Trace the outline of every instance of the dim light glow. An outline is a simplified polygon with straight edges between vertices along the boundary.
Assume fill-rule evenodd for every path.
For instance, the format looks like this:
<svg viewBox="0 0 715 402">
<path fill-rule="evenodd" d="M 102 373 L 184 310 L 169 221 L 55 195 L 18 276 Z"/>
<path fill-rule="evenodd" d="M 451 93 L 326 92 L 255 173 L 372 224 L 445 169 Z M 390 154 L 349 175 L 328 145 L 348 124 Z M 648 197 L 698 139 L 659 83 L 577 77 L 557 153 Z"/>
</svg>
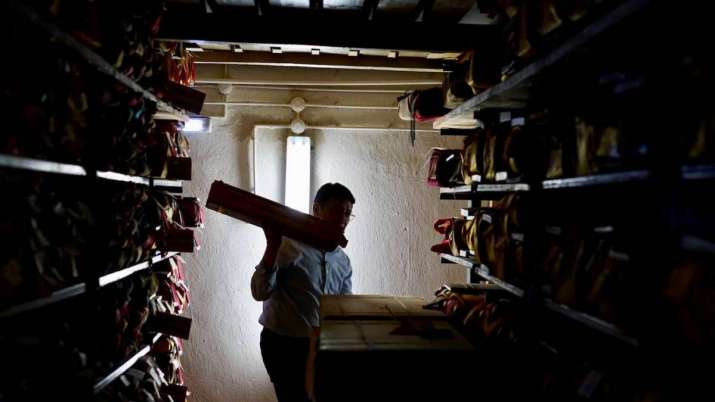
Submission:
<svg viewBox="0 0 715 402">
<path fill-rule="evenodd" d="M 192 117 L 185 124 L 181 132 L 194 133 L 201 133 L 210 131 L 210 119 L 207 117 Z"/>
<path fill-rule="evenodd" d="M 285 187 L 285 205 L 289 207 L 309 214 L 311 145 L 310 137 L 303 136 L 289 136 L 287 140 Z"/>
</svg>

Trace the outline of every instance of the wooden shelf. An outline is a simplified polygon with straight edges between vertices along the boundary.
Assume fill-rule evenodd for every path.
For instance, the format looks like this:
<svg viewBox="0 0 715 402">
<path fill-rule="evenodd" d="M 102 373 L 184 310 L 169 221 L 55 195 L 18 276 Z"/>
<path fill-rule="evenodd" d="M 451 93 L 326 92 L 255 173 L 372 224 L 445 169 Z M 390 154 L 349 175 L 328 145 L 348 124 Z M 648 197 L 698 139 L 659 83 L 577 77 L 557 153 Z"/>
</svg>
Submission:
<svg viewBox="0 0 715 402">
<path fill-rule="evenodd" d="M 90 175 L 85 168 L 79 165 L 69 164 L 36 159 L 3 154 L 0 154 L 0 168 L 7 168 L 37 172 L 66 175 L 79 176 L 88 176 Z M 134 176 L 108 171 L 96 171 L 96 177 L 106 180 L 132 183 L 150 186 L 162 187 L 170 191 L 182 192 L 182 181 Z"/>
<path fill-rule="evenodd" d="M 440 187 L 440 199 L 455 200 L 460 200 L 471 199 L 473 195 L 473 190 L 472 186 L 464 185 L 463 186 L 453 187 Z"/>
<path fill-rule="evenodd" d="M 4 310 L 0 311 L 0 318 L 5 318 L 15 316 L 30 311 L 74 297 L 83 294 L 87 291 L 87 285 L 84 283 L 79 283 L 59 290 L 54 292 L 49 296 L 37 299 L 24 303 L 10 307 Z"/>
<path fill-rule="evenodd" d="M 56 40 L 74 51 L 88 63 L 94 66 L 101 72 L 109 76 L 134 91 L 141 94 L 144 98 L 156 103 L 158 107 L 167 112 L 184 117 L 185 113 L 159 98 L 151 92 L 142 87 L 135 81 L 124 74 L 120 73 L 115 67 L 101 56 L 90 49 L 65 32 L 55 25 L 42 20 L 42 18 L 33 10 L 29 7 L 15 1 L 11 1 L 6 6 L 35 26 L 44 30 Z"/>
<path fill-rule="evenodd" d="M 644 170 L 636 170 L 623 172 L 608 173 L 577 177 L 558 179 L 551 179 L 541 182 L 542 189 L 549 190 L 572 188 L 584 188 L 610 184 L 642 182 L 647 180 L 654 176 L 648 171 Z M 448 188 L 444 187 L 440 188 L 440 199 L 470 199 L 474 196 L 480 193 L 500 193 L 523 192 L 533 191 L 533 189 L 528 183 L 491 183 L 489 184 L 478 184 L 474 186 L 460 186 L 452 188 Z M 715 168 L 711 170 L 701 170 L 689 170 L 687 176 L 684 172 L 683 178 L 694 180 L 696 179 L 715 178 Z"/>
<path fill-rule="evenodd" d="M 588 187 L 609 184 L 644 181 L 648 179 L 652 176 L 650 172 L 645 170 L 630 171 L 600 174 L 577 177 L 558 179 L 553 179 L 542 181 L 542 189 L 558 189 L 569 188 Z"/>
<path fill-rule="evenodd" d="M 46 173 L 80 176 L 86 176 L 87 172 L 82 166 L 49 161 L 22 157 L 4 154 L 0 154 L 0 167 Z"/>
<path fill-rule="evenodd" d="M 697 165 L 695 166 L 683 166 L 681 169 L 681 175 L 682 179 L 687 180 L 700 180 L 715 179 L 715 165 Z"/>
<path fill-rule="evenodd" d="M 520 298 L 524 297 L 524 292 L 523 290 L 489 274 L 489 269 L 484 265 L 471 258 L 454 256 L 452 255 L 443 253 L 439 255 L 444 260 L 464 266 L 472 270 L 481 277 Z"/>
<path fill-rule="evenodd" d="M 159 107 L 157 112 L 154 114 L 153 119 L 156 120 L 167 120 L 180 121 L 186 123 L 191 119 L 188 115 L 181 113 L 176 113 L 169 110 L 165 110 L 163 107 Z"/>
<path fill-rule="evenodd" d="M 554 302 L 547 298 L 543 300 L 543 305 L 548 309 L 589 327 L 599 332 L 620 340 L 632 346 L 638 346 L 639 344 L 637 340 L 631 337 L 626 336 L 619 328 L 612 324 L 582 312 L 572 309 L 565 305 Z M 498 286 L 508 292 L 520 298 L 524 297 L 524 290 L 498 278 L 491 275 L 487 266 L 484 265 L 471 258 L 459 257 L 448 254 L 439 254 L 443 261 L 459 264 L 470 269 L 485 280 Z"/>
<path fill-rule="evenodd" d="M 690 252 L 711 254 L 715 255 L 715 242 L 701 238 L 697 236 L 691 235 L 685 235 L 681 237 L 681 246 L 683 250 Z"/>
<path fill-rule="evenodd" d="M 450 254 L 441 253 L 440 256 L 444 262 L 453 263 L 461 265 L 471 269 L 480 264 L 472 259 L 468 258 L 455 256 Z"/>
<path fill-rule="evenodd" d="M 492 184 L 477 184 L 476 189 L 476 193 L 489 193 L 512 192 L 521 192 L 530 191 L 530 187 L 529 184 L 523 183 L 494 183 Z"/>
<path fill-rule="evenodd" d="M 495 284 L 501 288 L 516 296 L 520 298 L 524 298 L 524 292 L 523 290 L 500 279 L 489 274 L 489 269 L 484 265 L 480 264 L 474 268 L 474 272 L 481 277 L 487 281 Z"/>
<path fill-rule="evenodd" d="M 24 303 L 10 307 L 0 311 L 0 318 L 6 318 L 14 316 L 50 305 L 86 293 L 89 287 L 94 285 L 86 283 L 81 283 L 72 285 L 54 292 L 49 296 L 40 298 Z M 145 261 L 109 274 L 101 276 L 98 280 L 99 287 L 103 287 L 127 277 L 135 273 L 150 267 L 149 261 Z M 152 264 L 157 263 L 178 254 L 174 251 L 164 256 L 160 255 L 153 256 L 151 260 Z"/>
<path fill-rule="evenodd" d="M 159 333 L 152 338 L 151 343 L 145 346 L 132 356 L 126 360 L 115 369 L 95 383 L 93 388 L 94 394 L 97 394 L 122 375 L 142 358 L 150 352 L 152 347 L 163 335 Z"/>
<path fill-rule="evenodd" d="M 149 260 L 141 263 L 104 275 L 99 278 L 99 287 L 103 287 L 120 280 L 132 275 L 137 272 L 150 268 Z M 157 255 L 151 258 L 151 265 L 179 254 L 176 252 L 169 252 L 165 256 Z"/>
<path fill-rule="evenodd" d="M 576 177 L 544 180 L 541 184 L 544 190 L 591 187 L 610 184 L 616 184 L 640 182 L 646 181 L 655 176 L 647 170 L 633 170 L 622 172 L 607 173 Z M 528 183 L 494 183 L 492 184 L 476 184 L 474 191 L 471 186 L 460 186 L 452 188 L 440 188 L 440 199 L 470 199 L 474 192 L 479 193 L 524 192 L 533 190 Z M 715 179 L 715 165 L 704 165 L 700 166 L 685 166 L 681 168 L 681 176 L 683 180 L 691 181 Z"/>
<path fill-rule="evenodd" d="M 610 336 L 620 340 L 632 346 L 638 347 L 639 343 L 635 338 L 625 336 L 619 328 L 612 324 L 582 312 L 572 309 L 565 305 L 554 302 L 550 299 L 545 299 L 544 304 L 546 308 L 587 326 L 599 332 Z"/>
<path fill-rule="evenodd" d="M 535 79 L 550 67 L 564 60 L 575 51 L 598 36 L 637 12 L 649 6 L 654 0 L 630 0 L 625 2 L 593 23 L 585 27 L 577 34 L 563 44 L 540 59 L 530 64 L 506 80 L 476 95 L 444 116 L 434 121 L 434 127 L 439 127 L 457 118 L 465 113 L 478 111 L 483 109 L 498 108 L 510 109 L 525 107 L 529 97 L 529 86 Z"/>
</svg>

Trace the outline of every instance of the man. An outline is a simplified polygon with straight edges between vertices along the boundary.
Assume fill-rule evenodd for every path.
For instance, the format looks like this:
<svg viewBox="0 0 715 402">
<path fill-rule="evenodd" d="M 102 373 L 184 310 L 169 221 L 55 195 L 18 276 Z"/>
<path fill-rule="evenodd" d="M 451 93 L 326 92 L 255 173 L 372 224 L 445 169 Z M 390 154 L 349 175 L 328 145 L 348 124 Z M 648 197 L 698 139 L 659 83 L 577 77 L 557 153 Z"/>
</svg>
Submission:
<svg viewBox="0 0 715 402">
<path fill-rule="evenodd" d="M 311 331 L 319 326 L 319 299 L 322 294 L 352 294 L 352 270 L 349 258 L 340 247 L 329 251 L 322 251 L 294 240 L 283 238 L 278 228 L 264 228 L 267 244 L 263 258 L 253 274 L 251 285 L 253 297 L 258 301 L 263 301 L 263 311 L 259 320 L 263 327 L 260 344 L 263 361 L 280 402 L 309 401 L 305 387 L 305 374 Z M 338 225 L 343 231 L 353 216 L 352 211 L 355 199 L 351 192 L 344 186 L 338 183 L 327 183 L 318 190 L 313 203 L 313 215 Z"/>
</svg>

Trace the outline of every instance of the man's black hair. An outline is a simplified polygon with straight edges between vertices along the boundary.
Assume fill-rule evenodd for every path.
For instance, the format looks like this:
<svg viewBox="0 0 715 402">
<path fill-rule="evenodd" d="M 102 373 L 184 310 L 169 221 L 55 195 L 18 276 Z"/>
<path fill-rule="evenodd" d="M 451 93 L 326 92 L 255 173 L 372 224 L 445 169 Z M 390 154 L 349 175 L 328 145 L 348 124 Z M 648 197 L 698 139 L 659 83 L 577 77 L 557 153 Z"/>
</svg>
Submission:
<svg viewBox="0 0 715 402">
<path fill-rule="evenodd" d="M 355 205 L 355 199 L 353 195 L 348 188 L 343 185 L 339 183 L 326 183 L 320 187 L 315 196 L 314 203 L 323 206 L 329 199 L 336 199 L 340 201 L 348 201 Z"/>
</svg>

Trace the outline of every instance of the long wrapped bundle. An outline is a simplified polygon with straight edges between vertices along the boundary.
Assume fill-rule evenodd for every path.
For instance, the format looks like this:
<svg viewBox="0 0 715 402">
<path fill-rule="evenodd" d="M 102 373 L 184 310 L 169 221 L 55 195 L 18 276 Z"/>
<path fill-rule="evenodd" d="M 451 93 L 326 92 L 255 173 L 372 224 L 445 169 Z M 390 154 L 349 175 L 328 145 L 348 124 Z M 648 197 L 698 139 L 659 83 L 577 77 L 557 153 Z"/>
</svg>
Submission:
<svg viewBox="0 0 715 402">
<path fill-rule="evenodd" d="M 322 250 L 334 250 L 338 245 L 344 247 L 349 243 L 339 227 L 326 221 L 290 208 L 278 203 L 226 184 L 221 181 L 216 181 L 212 184 L 205 207 L 261 227 L 268 226 L 278 228 L 284 236 L 291 238 L 310 245 Z"/>
</svg>

